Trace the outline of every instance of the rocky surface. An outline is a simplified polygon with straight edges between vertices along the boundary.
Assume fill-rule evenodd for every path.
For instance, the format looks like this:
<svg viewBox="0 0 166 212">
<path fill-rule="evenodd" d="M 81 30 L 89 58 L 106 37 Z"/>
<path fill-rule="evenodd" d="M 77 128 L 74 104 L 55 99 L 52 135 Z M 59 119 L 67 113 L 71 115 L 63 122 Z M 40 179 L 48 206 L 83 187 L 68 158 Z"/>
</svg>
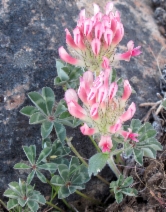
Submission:
<svg viewBox="0 0 166 212">
<path fill-rule="evenodd" d="M 43 86 L 50 86 L 55 92 L 57 100 L 61 99 L 63 95 L 61 88 L 55 88 L 53 84 L 53 80 L 56 75 L 55 60 L 58 56 L 58 49 L 61 45 L 65 46 L 65 34 L 64 29 L 67 27 L 70 31 L 75 26 L 77 17 L 80 9 L 85 7 L 88 13 L 92 13 L 92 5 L 94 1 L 90 0 L 77 0 L 73 1 L 69 0 L 36 0 L 32 1 L 20 0 L 2 0 L 0 4 L 0 100 L 0 125 L 1 123 L 0 132 L 1 136 L 0 141 L 0 197 L 1 197 L 9 182 L 16 180 L 21 176 L 18 171 L 13 170 L 14 164 L 21 160 L 26 160 L 21 147 L 24 145 L 36 144 L 40 152 L 41 145 L 40 126 L 29 125 L 27 118 L 18 112 L 24 106 L 30 104 L 26 94 L 31 91 L 40 91 Z M 115 6 L 120 12 L 125 31 L 125 36 L 118 49 L 119 52 L 126 49 L 126 45 L 129 40 L 134 40 L 136 45 L 142 46 L 142 55 L 133 59 L 129 62 L 121 62 L 116 66 L 119 75 L 125 78 L 129 78 L 130 81 L 137 94 L 133 94 L 132 100 L 137 103 L 137 112 L 135 117 L 142 118 L 148 110 L 138 106 L 142 102 L 149 102 L 158 100 L 155 92 L 159 92 L 159 83 L 160 73 L 157 66 L 157 63 L 152 53 L 158 58 L 159 67 L 162 68 L 166 62 L 166 41 L 160 34 L 156 23 L 153 17 L 153 12 L 150 0 L 125 0 L 127 1 L 114 0 Z M 83 157 L 88 158 L 95 152 L 87 138 L 82 136 L 78 129 L 71 132 L 75 137 L 73 143 Z M 45 196 L 49 195 L 49 188 L 36 182 L 38 188 Z M 95 0 L 95 2 L 102 8 L 106 1 Z M 93 192 L 96 187 L 95 183 L 89 183 L 88 186 Z M 103 173 L 109 181 L 112 178 L 112 174 L 107 175 Z M 79 211 L 84 211 L 84 203 Z M 98 184 L 98 190 L 101 191 L 102 187 Z M 27 174 L 23 173 L 21 177 L 25 178 Z M 106 198 L 102 193 L 101 198 Z"/>
</svg>

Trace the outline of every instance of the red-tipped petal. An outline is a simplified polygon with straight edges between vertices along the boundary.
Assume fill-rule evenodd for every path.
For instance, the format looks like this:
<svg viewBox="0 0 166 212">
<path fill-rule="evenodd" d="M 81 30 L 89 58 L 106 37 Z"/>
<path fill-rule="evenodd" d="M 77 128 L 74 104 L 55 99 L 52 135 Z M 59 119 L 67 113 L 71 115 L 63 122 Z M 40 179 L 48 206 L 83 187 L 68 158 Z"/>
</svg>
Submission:
<svg viewBox="0 0 166 212">
<path fill-rule="evenodd" d="M 95 129 L 93 128 L 89 128 L 87 124 L 85 122 L 84 125 L 80 127 L 80 129 L 83 135 L 93 135 L 95 133 Z"/>
<path fill-rule="evenodd" d="M 123 94 L 121 99 L 124 101 L 128 100 L 128 99 L 130 96 L 132 92 L 132 90 L 128 80 L 125 80 L 124 83 L 124 89 Z"/>
<path fill-rule="evenodd" d="M 86 19 L 88 20 L 84 21 L 84 34 L 87 36 L 91 33 L 93 25 L 93 23 L 90 19 Z"/>
<path fill-rule="evenodd" d="M 98 113 L 99 103 L 96 103 L 91 106 L 90 114 L 91 118 L 95 120 L 99 118 Z"/>
<path fill-rule="evenodd" d="M 134 115 L 136 111 L 136 108 L 135 103 L 132 102 L 130 106 L 129 107 L 126 112 L 125 111 L 121 117 L 120 117 L 123 122 L 124 122 L 131 119 Z"/>
<path fill-rule="evenodd" d="M 93 52 L 95 55 L 96 56 L 99 54 L 100 50 L 101 43 L 100 40 L 99 40 L 97 38 L 93 39 L 93 41 L 91 43 L 91 45 Z"/>
<path fill-rule="evenodd" d="M 71 102 L 69 101 L 74 101 L 78 102 L 78 97 L 76 91 L 73 89 L 68 89 L 65 93 L 65 99 L 66 103 Z"/>
<path fill-rule="evenodd" d="M 109 152 L 110 150 L 111 148 L 112 150 L 113 144 L 110 136 L 101 136 L 100 143 L 99 141 L 99 146 L 102 150 L 102 152 Z"/>
<path fill-rule="evenodd" d="M 140 50 L 141 46 L 137 46 L 139 47 L 134 48 L 132 52 L 132 56 L 137 56 L 141 54 L 142 52 Z"/>
<path fill-rule="evenodd" d="M 132 55 L 132 51 L 127 51 L 127 52 L 120 54 L 116 54 L 115 56 L 115 60 L 121 60 L 130 61 L 131 55 Z"/>
<path fill-rule="evenodd" d="M 62 60 L 70 64 L 75 65 L 80 65 L 80 61 L 75 58 L 71 57 L 66 51 L 63 47 L 60 47 L 58 51 L 59 51 L 59 55 Z"/>
<path fill-rule="evenodd" d="M 102 36 L 103 32 L 103 27 L 102 23 L 98 23 L 95 27 L 95 38 L 96 38 L 100 40 Z"/>
<path fill-rule="evenodd" d="M 83 38 L 81 34 L 80 30 L 77 26 L 73 31 L 74 37 L 74 41 L 77 46 L 82 50 L 84 50 L 86 48 L 83 42 Z"/>
<path fill-rule="evenodd" d="M 100 103 L 104 102 L 107 96 L 108 90 L 105 86 L 101 86 L 103 87 L 100 87 L 98 95 L 98 102 Z"/>
</svg>

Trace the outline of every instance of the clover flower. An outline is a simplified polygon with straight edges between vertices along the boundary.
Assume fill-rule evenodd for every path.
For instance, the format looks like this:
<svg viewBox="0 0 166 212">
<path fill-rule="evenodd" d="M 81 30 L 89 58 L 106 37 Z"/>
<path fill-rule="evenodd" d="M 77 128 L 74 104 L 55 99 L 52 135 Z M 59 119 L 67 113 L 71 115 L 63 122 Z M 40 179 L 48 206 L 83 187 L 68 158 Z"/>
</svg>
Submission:
<svg viewBox="0 0 166 212">
<path fill-rule="evenodd" d="M 73 116 L 80 119 L 84 122 L 84 125 L 80 127 L 81 132 L 85 135 L 90 135 L 99 134 L 101 138 L 100 139 L 99 146 L 103 152 L 110 150 L 112 147 L 111 135 L 116 134 L 121 134 L 122 129 L 122 125 L 125 121 L 130 120 L 133 116 L 136 110 L 135 103 L 131 103 L 127 110 L 125 111 L 126 103 L 131 94 L 132 90 L 128 80 L 124 80 L 124 90 L 122 96 L 118 96 L 117 92 L 118 90 L 118 86 L 117 82 L 110 83 L 109 81 L 111 69 L 107 67 L 106 71 L 101 71 L 99 76 L 94 79 L 92 71 L 86 71 L 80 79 L 80 85 L 77 93 L 72 89 L 68 89 L 65 93 L 65 98 L 68 108 L 69 113 Z M 122 136 L 126 138 L 130 137 L 132 140 L 132 136 L 124 135 L 125 131 L 123 131 Z M 82 107 L 79 103 L 79 98 L 82 102 Z M 136 134 L 133 137 L 135 141 Z"/>
<path fill-rule="evenodd" d="M 68 29 L 66 29 L 66 41 L 69 51 L 71 55 L 69 55 L 63 47 L 59 47 L 59 54 L 61 59 L 68 63 L 78 66 L 85 67 L 89 70 L 96 72 L 97 76 L 99 75 L 102 65 L 103 57 L 108 57 L 110 65 L 115 60 L 124 60 L 129 61 L 131 57 L 139 55 L 141 53 L 140 46 L 134 48 L 134 41 L 129 41 L 127 45 L 128 51 L 122 54 L 115 54 L 115 49 L 116 47 L 122 39 L 124 35 L 124 28 L 121 22 L 120 17 L 120 13 L 113 10 L 113 2 L 108 2 L 105 9 L 105 14 L 102 14 L 98 5 L 94 3 L 94 16 L 87 18 L 85 15 L 85 10 L 82 10 L 80 13 L 76 28 L 73 31 L 73 38 Z"/>
</svg>

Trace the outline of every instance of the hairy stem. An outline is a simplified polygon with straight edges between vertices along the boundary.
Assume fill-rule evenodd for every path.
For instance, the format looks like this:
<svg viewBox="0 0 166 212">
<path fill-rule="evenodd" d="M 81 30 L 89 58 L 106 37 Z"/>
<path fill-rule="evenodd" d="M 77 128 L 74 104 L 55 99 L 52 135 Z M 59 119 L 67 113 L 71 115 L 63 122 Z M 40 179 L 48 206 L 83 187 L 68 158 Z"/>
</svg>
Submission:
<svg viewBox="0 0 166 212">
<path fill-rule="evenodd" d="M 76 189 L 76 193 L 82 197 L 88 200 L 95 202 L 97 204 L 101 204 L 101 202 L 100 201 L 90 197 L 77 190 Z"/>
<path fill-rule="evenodd" d="M 5 203 L 0 199 L 0 203 L 7 211 L 7 207 Z"/>
<path fill-rule="evenodd" d="M 109 156 L 111 157 L 107 160 L 109 167 L 110 165 L 111 170 L 113 171 L 117 178 L 121 175 L 121 173 L 114 162 L 113 156 Z"/>
<path fill-rule="evenodd" d="M 66 212 L 57 206 L 47 201 L 46 200 L 46 204 L 56 209 L 61 212 Z"/>
<path fill-rule="evenodd" d="M 101 152 L 100 148 L 98 146 L 95 141 L 92 137 L 93 136 L 89 136 L 90 139 L 98 152 Z"/>
</svg>

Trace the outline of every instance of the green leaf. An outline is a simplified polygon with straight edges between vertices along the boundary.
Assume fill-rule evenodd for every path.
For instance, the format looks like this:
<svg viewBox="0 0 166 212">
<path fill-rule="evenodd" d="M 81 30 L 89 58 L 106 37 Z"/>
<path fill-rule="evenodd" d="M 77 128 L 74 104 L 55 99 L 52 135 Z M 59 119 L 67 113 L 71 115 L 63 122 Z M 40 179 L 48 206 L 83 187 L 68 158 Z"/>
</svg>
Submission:
<svg viewBox="0 0 166 212">
<path fill-rule="evenodd" d="M 65 85 L 66 83 L 66 81 L 62 81 L 58 75 L 54 80 L 54 85 L 59 86 Z"/>
<path fill-rule="evenodd" d="M 134 149 L 133 148 L 134 157 L 135 161 L 142 166 L 143 164 L 143 151 L 142 150 Z"/>
<path fill-rule="evenodd" d="M 46 104 L 44 99 L 43 98 L 39 93 L 35 92 L 30 92 L 28 95 L 31 100 L 35 105 L 38 109 L 46 115 L 48 115 L 47 112 Z"/>
<path fill-rule="evenodd" d="M 123 194 L 130 196 L 137 196 L 138 193 L 136 189 L 130 188 L 124 188 L 122 191 Z"/>
<path fill-rule="evenodd" d="M 14 165 L 14 169 L 30 169 L 31 167 L 26 164 L 22 163 L 18 163 Z"/>
<path fill-rule="evenodd" d="M 9 201 L 7 203 L 7 209 L 10 210 L 17 206 L 18 204 L 18 200 L 16 199 L 9 199 Z"/>
<path fill-rule="evenodd" d="M 58 170 L 60 175 L 65 182 L 68 180 L 69 175 L 69 171 L 68 167 L 64 164 L 62 164 L 58 166 Z"/>
<path fill-rule="evenodd" d="M 149 148 L 142 148 L 143 152 L 144 152 L 144 156 L 152 158 L 154 158 L 155 160 L 156 156 L 156 152 L 153 148 L 147 147 Z"/>
<path fill-rule="evenodd" d="M 67 81 L 69 78 L 69 77 L 63 69 L 64 65 L 61 60 L 58 60 L 57 58 L 56 63 L 57 73 L 59 78 L 63 81 Z"/>
<path fill-rule="evenodd" d="M 21 114 L 28 116 L 28 117 L 37 112 L 38 112 L 38 109 L 36 107 L 32 106 L 25 106 L 27 107 L 23 107 L 20 111 Z"/>
<path fill-rule="evenodd" d="M 163 102 L 162 100 L 162 105 L 165 110 L 166 110 L 166 100 L 164 100 Z"/>
<path fill-rule="evenodd" d="M 65 185 L 65 181 L 58 175 L 54 175 L 51 180 L 51 182 L 52 184 L 57 186 L 61 186 Z"/>
<path fill-rule="evenodd" d="M 51 132 L 53 128 L 53 123 L 45 120 L 42 124 L 41 129 L 41 134 L 43 139 L 47 138 L 48 136 Z"/>
<path fill-rule="evenodd" d="M 109 156 L 108 154 L 98 153 L 96 154 L 89 159 L 89 163 L 88 172 L 90 177 L 92 174 L 97 175 L 99 171 L 100 172 L 103 169 L 107 162 L 107 160 Z"/>
<path fill-rule="evenodd" d="M 59 199 L 63 199 L 69 196 L 70 195 L 70 191 L 69 190 L 66 186 L 62 186 L 62 188 L 61 186 L 58 192 L 58 197 Z"/>
<path fill-rule="evenodd" d="M 33 171 L 28 175 L 27 180 L 27 184 L 30 184 L 32 180 L 34 177 L 36 171 L 35 170 L 31 170 Z"/>
<path fill-rule="evenodd" d="M 20 206 L 21 204 L 21 207 L 24 207 L 28 200 L 28 199 L 25 200 L 21 197 L 22 198 L 18 198 L 18 202 Z"/>
<path fill-rule="evenodd" d="M 115 82 L 116 78 L 116 70 L 114 69 L 112 69 L 112 75 L 111 82 Z"/>
<path fill-rule="evenodd" d="M 37 113 L 32 114 L 29 121 L 29 124 L 37 124 L 41 123 L 46 120 L 46 117 L 39 112 L 35 112 Z"/>
<path fill-rule="evenodd" d="M 138 131 L 141 126 L 141 121 L 137 119 L 132 119 L 130 126 L 130 127 L 132 130 L 132 132 L 137 133 L 135 132 L 139 132 Z"/>
<path fill-rule="evenodd" d="M 57 171 L 58 165 L 54 163 L 46 163 L 44 164 L 36 166 L 40 169 L 42 169 L 50 171 L 54 171 L 55 173 L 56 169 Z"/>
<path fill-rule="evenodd" d="M 43 205 L 46 203 L 46 200 L 43 195 L 39 194 L 34 194 L 35 193 L 34 191 L 32 196 L 31 195 L 29 199 L 37 202 Z"/>
<path fill-rule="evenodd" d="M 39 179 L 44 183 L 47 183 L 47 181 L 45 177 L 42 173 L 37 170 L 36 169 L 36 174 Z"/>
<path fill-rule="evenodd" d="M 123 184 L 124 180 L 124 176 L 121 174 L 118 179 L 117 182 L 117 184 L 119 187 Z"/>
<path fill-rule="evenodd" d="M 49 155 L 51 151 L 51 148 L 49 147 L 45 147 L 47 148 L 44 148 L 41 152 L 37 161 L 36 162 L 37 165 Z"/>
<path fill-rule="evenodd" d="M 10 185 L 9 186 L 15 193 L 16 194 L 19 196 L 21 195 L 21 190 L 18 182 L 12 182 L 8 184 Z"/>
<path fill-rule="evenodd" d="M 59 140 L 62 142 L 65 140 L 66 136 L 66 131 L 65 127 L 61 124 L 56 122 L 54 122 L 54 126 L 55 128 L 56 134 Z"/>
<path fill-rule="evenodd" d="M 32 165 L 36 164 L 35 163 L 36 153 L 36 146 L 34 145 L 30 145 L 29 147 L 27 146 L 23 146 L 24 154 L 25 152 L 26 156 L 31 164 Z"/>
<path fill-rule="evenodd" d="M 116 185 L 117 187 L 117 181 L 112 181 L 110 184 L 110 188 L 113 189 Z"/>
<path fill-rule="evenodd" d="M 7 189 L 4 193 L 3 195 L 9 198 L 18 199 L 19 195 L 18 193 L 17 193 L 11 189 Z"/>
<path fill-rule="evenodd" d="M 80 163 L 78 158 L 76 157 L 72 157 L 70 161 L 69 168 L 70 169 L 70 173 L 71 173 L 76 169 L 79 167 Z"/>
<path fill-rule="evenodd" d="M 119 193 L 115 193 L 115 198 L 117 203 L 120 204 L 118 203 L 122 202 L 123 198 L 123 195 L 120 191 Z"/>
<path fill-rule="evenodd" d="M 56 117 L 66 111 L 67 111 L 67 109 L 65 105 L 64 106 L 64 101 L 61 100 L 58 104 L 56 108 L 56 110 L 54 114 Z"/>
<path fill-rule="evenodd" d="M 27 204 L 29 208 L 32 212 L 37 212 L 37 211 L 39 208 L 39 206 L 37 202 L 30 200 L 27 202 Z"/>
<path fill-rule="evenodd" d="M 52 109 L 54 105 L 55 101 L 55 97 L 54 93 L 52 89 L 48 87 L 44 87 L 43 89 L 42 87 L 42 95 L 46 103 L 47 113 L 47 114 L 51 114 L 52 113 Z"/>
<path fill-rule="evenodd" d="M 122 185 L 122 186 L 127 187 L 129 187 L 133 182 L 133 177 L 129 176 L 131 177 L 127 177 L 124 181 Z"/>
</svg>

